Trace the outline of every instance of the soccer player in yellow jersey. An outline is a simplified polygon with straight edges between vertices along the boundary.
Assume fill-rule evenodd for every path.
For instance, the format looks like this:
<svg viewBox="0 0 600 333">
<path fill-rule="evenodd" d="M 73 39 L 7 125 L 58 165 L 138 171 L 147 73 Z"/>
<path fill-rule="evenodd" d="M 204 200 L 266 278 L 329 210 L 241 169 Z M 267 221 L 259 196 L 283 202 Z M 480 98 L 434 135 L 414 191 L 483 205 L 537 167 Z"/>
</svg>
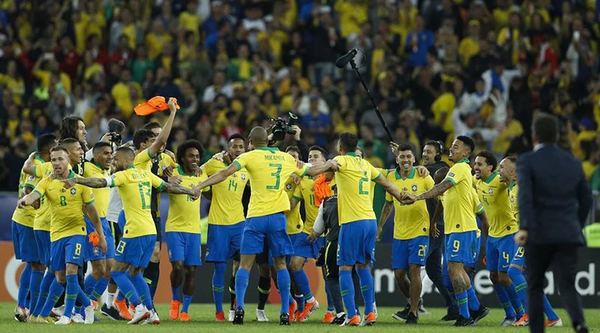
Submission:
<svg viewBox="0 0 600 333">
<path fill-rule="evenodd" d="M 340 286 L 347 312 L 348 325 L 355 326 L 361 324 L 360 319 L 356 312 L 354 296 L 354 286 L 352 278 L 352 270 L 355 265 L 359 277 L 362 294 L 365 302 L 365 313 L 364 324 L 372 324 L 377 320 L 374 311 L 374 291 L 373 278 L 369 269 L 369 264 L 374 257 L 374 249 L 377 230 L 377 224 L 375 214 L 372 207 L 372 200 L 371 185 L 373 181 L 383 186 L 385 190 L 399 200 L 401 199 L 401 193 L 367 161 L 356 156 L 356 152 L 358 140 L 355 134 L 347 133 L 341 133 L 338 145 L 338 151 L 340 155 L 333 159 L 337 164 L 335 179 L 338 191 L 340 231 L 337 258 L 337 262 L 340 267 Z"/>
<path fill-rule="evenodd" d="M 189 321 L 188 310 L 192 300 L 194 289 L 196 266 L 201 265 L 201 255 L 200 200 L 194 200 L 189 196 L 170 194 L 169 199 L 169 212 L 165 227 L 169 258 L 173 268 L 170 276 L 172 292 L 172 298 L 170 316 L 173 321 L 179 319 L 184 322 Z M 201 169 L 199 164 L 205 151 L 198 140 L 188 140 L 179 145 L 177 152 L 178 167 L 173 172 L 173 176 L 181 178 L 180 186 L 191 188 L 207 178 L 206 173 Z M 183 307 L 179 315 L 179 308 L 182 286 L 183 284 Z"/>
<path fill-rule="evenodd" d="M 114 165 L 117 172 L 110 177 L 102 178 L 74 178 L 64 182 L 67 188 L 76 184 L 84 185 L 92 188 L 117 187 L 122 200 L 127 221 L 123 233 L 123 237 L 120 241 L 115 251 L 115 258 L 116 262 L 111 272 L 111 276 L 116 282 L 121 291 L 135 308 L 132 320 L 128 323 L 135 324 L 143 320 L 150 324 L 160 324 L 160 319 L 154 309 L 149 287 L 142 274 L 151 258 L 156 240 L 157 231 L 152 218 L 150 204 L 151 186 L 174 194 L 186 194 L 196 201 L 200 191 L 165 182 L 158 177 L 151 173 L 133 166 L 134 152 L 130 148 L 122 147 L 117 150 L 114 159 Z M 131 277 L 127 278 L 124 272 L 129 269 Z"/>
<path fill-rule="evenodd" d="M 41 318 L 49 316 L 52 307 L 62 292 L 66 290 L 64 314 L 56 324 L 63 325 L 70 324 L 72 311 L 77 298 L 85 308 L 85 322 L 91 324 L 94 320 L 94 307 L 79 285 L 77 274 L 78 268 L 83 265 L 84 247 L 86 241 L 86 228 L 84 218 L 84 213 L 89 217 L 97 230 L 102 230 L 102 226 L 94 205 L 94 199 L 91 190 L 83 186 L 76 186 L 69 189 L 65 189 L 61 180 L 78 178 L 69 167 L 69 160 L 67 149 L 61 145 L 51 149 L 51 161 L 54 172 L 51 177 L 46 177 L 40 181 L 33 192 L 22 198 L 19 202 L 20 207 L 28 206 L 40 198 L 45 196 L 52 210 L 52 218 L 50 234 L 51 238 L 51 270 L 55 272 L 56 278 L 50 288 L 50 295 L 40 314 Z M 101 251 L 106 252 L 106 243 L 103 233 L 100 233 L 99 244 Z"/>
<path fill-rule="evenodd" d="M 266 239 L 273 257 L 281 299 L 280 325 L 290 325 L 288 305 L 290 290 L 290 277 L 286 265 L 285 256 L 292 254 L 293 248 L 289 237 L 286 232 L 286 222 L 284 213 L 290 209 L 289 199 L 284 191 L 285 180 L 293 174 L 300 176 L 308 175 L 313 176 L 321 173 L 336 165 L 332 162 L 328 162 L 322 165 L 309 168 L 296 160 L 289 154 L 281 152 L 276 148 L 268 147 L 267 131 L 262 127 L 255 127 L 250 131 L 249 147 L 254 150 L 240 155 L 236 160 L 225 169 L 212 176 L 207 181 L 200 183 L 199 188 L 203 188 L 220 183 L 236 172 L 245 168 L 249 175 L 252 190 L 245 228 L 243 233 L 241 247 L 241 263 L 236 275 L 237 307 L 233 324 L 243 324 L 244 312 L 244 299 L 249 277 L 249 272 L 254 262 L 256 254 L 263 252 L 264 239 Z"/>
<path fill-rule="evenodd" d="M 292 211 L 296 208 L 300 207 L 299 202 L 304 200 L 304 206 L 306 218 L 302 231 L 298 233 L 294 241 L 294 252 L 289 267 L 292 275 L 296 284 L 306 299 L 306 304 L 303 311 L 296 315 L 296 321 L 305 321 L 319 306 L 312 293 L 307 275 L 303 269 L 303 267 L 308 258 L 316 259 L 321 248 L 324 244 L 324 238 L 319 238 L 314 242 L 308 241 L 308 236 L 312 233 L 314 223 L 318 214 L 318 208 L 315 204 L 314 185 L 315 179 L 309 176 L 305 176 L 296 187 L 290 202 Z M 313 146 L 309 149 L 308 162 L 312 165 L 320 165 L 326 162 L 327 152 L 321 147 L 317 146 Z"/>
<path fill-rule="evenodd" d="M 448 270 L 459 306 L 460 318 L 456 321 L 455 326 L 471 326 L 484 317 L 489 313 L 489 308 L 480 305 L 468 275 L 463 266 L 472 262 L 477 244 L 477 226 L 472 204 L 471 193 L 473 185 L 469 157 L 476 146 L 471 138 L 464 136 L 458 136 L 454 141 L 449 151 L 449 159 L 455 163 L 450 169 L 446 178 L 430 190 L 417 196 L 405 193 L 403 203 L 410 204 L 418 201 L 437 197 L 444 193 L 445 206 L 444 213 L 444 220 L 447 238 L 446 243 L 446 257 L 448 261 Z M 470 309 L 474 313 L 471 318 Z"/>
<path fill-rule="evenodd" d="M 501 181 L 496 171 L 497 161 L 495 156 L 489 151 L 482 151 L 476 157 L 474 163 L 474 184 L 478 195 L 486 211 L 490 223 L 489 236 L 486 243 L 486 254 L 487 268 L 490 272 L 490 279 L 494 285 L 495 292 L 505 312 L 505 317 L 500 326 L 510 326 L 524 315 L 524 309 L 507 272 L 512 258 L 517 248 L 513 235 L 518 231 L 517 221 L 511 209 L 508 188 L 509 184 Z"/>
<path fill-rule="evenodd" d="M 55 278 L 55 274 L 49 269 L 44 276 L 44 272 L 50 265 L 50 218 L 44 198 L 33 204 L 33 207 L 38 209 L 33 211 L 33 232 L 35 239 L 34 241 L 37 249 L 37 256 L 39 264 L 32 264 L 30 290 L 31 304 L 29 309 L 31 321 L 36 319 L 46 301 L 48 292 L 51 284 Z M 38 138 L 36 155 L 33 161 L 34 165 L 40 165 L 50 160 L 50 149 L 56 145 L 56 136 L 53 134 L 44 134 Z M 29 174 L 23 190 L 26 194 L 30 193 L 35 187 L 41 179 Z M 27 246 L 31 246 L 28 242 Z M 23 282 L 18 286 L 20 287 Z M 52 171 L 50 166 L 50 172 Z"/>
<path fill-rule="evenodd" d="M 290 237 L 292 244 L 294 244 L 296 239 L 301 232 L 304 224 L 300 212 L 300 206 L 290 207 L 290 211 L 286 213 L 287 227 L 287 232 Z M 290 201 L 292 199 L 301 178 L 296 176 L 291 176 L 286 180 L 284 185 L 285 191 Z M 285 151 L 287 153 L 291 155 L 296 161 L 300 161 L 300 149 L 296 146 L 288 146 Z"/>
<path fill-rule="evenodd" d="M 86 243 L 86 261 L 90 261 L 92 265 L 92 272 L 85 277 L 84 286 L 84 291 L 90 298 L 94 302 L 98 302 L 107 287 L 110 280 L 110 268 L 114 261 L 114 241 L 111 228 L 106 218 L 108 207 L 110 188 L 92 189 L 99 217 L 102 223 L 104 235 L 107 243 L 107 250 L 104 254 L 92 241 Z M 84 177 L 93 178 L 107 177 L 110 176 L 110 167 L 112 163 L 113 150 L 111 143 L 99 141 L 92 147 L 93 159 L 89 162 L 84 162 Z M 89 239 L 92 240 L 99 235 L 87 217 L 85 219 L 87 232 Z"/>
<path fill-rule="evenodd" d="M 17 301 L 17 306 L 14 312 L 16 320 L 22 322 L 27 320 L 27 308 L 29 313 L 33 313 L 37 304 L 40 290 L 40 284 L 44 275 L 45 265 L 49 265 L 49 254 L 43 254 L 36 241 L 35 234 L 35 217 L 39 209 L 40 202 L 38 201 L 33 206 L 35 207 L 16 208 L 12 217 L 12 235 L 15 258 L 23 261 L 26 265 L 19 279 L 19 289 Z M 55 135 L 51 134 L 44 134 L 38 140 L 38 154 L 33 162 L 40 165 L 44 160 L 39 156 L 41 155 L 49 159 L 49 149 L 55 145 Z M 20 198 L 32 192 L 40 179 L 21 171 L 19 181 L 19 187 L 18 196 Z M 30 297 L 29 304 L 27 301 L 27 296 L 29 292 Z M 47 243 L 49 252 L 49 246 L 50 242 L 48 237 Z M 49 287 L 49 283 L 45 284 Z"/>
<path fill-rule="evenodd" d="M 393 209 L 395 208 L 394 225 L 394 236 L 392 252 L 392 266 L 394 270 L 397 282 L 405 296 L 410 299 L 410 311 L 406 320 L 406 324 L 416 324 L 418 320 L 418 314 L 419 300 L 422 288 L 421 269 L 425 264 L 428 250 L 429 238 L 429 228 L 430 220 L 425 201 L 421 201 L 412 205 L 405 205 L 398 201 L 394 201 L 389 192 L 386 196 L 386 203 L 382 209 L 378 229 L 378 238 Z M 399 168 L 387 175 L 387 179 L 399 190 L 417 195 L 427 191 L 434 186 L 434 182 L 430 175 L 424 177 L 420 176 L 414 166 L 416 159 L 411 146 L 406 144 L 401 144 L 398 148 L 398 154 L 396 158 Z M 411 280 L 406 284 L 408 272 Z"/>
<path fill-rule="evenodd" d="M 214 271 L 212 279 L 212 288 L 216 311 L 215 315 L 216 321 L 225 321 L 223 309 L 223 294 L 225 287 L 225 274 L 227 262 L 233 259 L 233 275 L 239 266 L 239 254 L 241 238 L 245 223 L 244 208 L 242 202 L 244 191 L 249 178 L 248 173 L 244 170 L 240 170 L 232 175 L 225 181 L 212 186 L 211 203 L 208 218 L 208 231 L 206 261 L 214 263 Z M 227 151 L 221 160 L 213 158 L 203 165 L 203 171 L 209 177 L 225 169 L 239 156 L 245 152 L 245 138 L 239 134 L 234 134 L 229 137 Z M 265 270 L 266 278 L 261 275 L 259 283 L 259 291 L 261 282 L 265 291 L 269 290 L 271 281 L 268 266 Z M 232 303 L 229 316 L 232 322 L 235 310 Z M 232 299 L 236 292 L 232 289 Z M 236 286 L 232 279 L 230 285 Z M 257 310 L 257 318 L 261 318 Z"/>
<path fill-rule="evenodd" d="M 524 276 L 525 264 L 525 251 L 524 247 L 517 247 L 508 270 L 509 277 L 513 283 L 515 290 L 519 297 L 526 313 L 521 319 L 513 323 L 513 326 L 526 326 L 530 323 L 527 313 L 527 282 Z M 508 190 L 509 194 L 511 211 L 518 223 L 519 220 L 518 201 L 518 191 L 516 165 L 517 161 L 515 157 L 507 157 L 500 162 L 498 170 L 500 181 L 508 185 Z M 547 327 L 563 325 L 562 321 L 553 309 L 545 294 L 544 296 L 544 311 L 548 319 L 546 320 L 545 325 Z"/>
<path fill-rule="evenodd" d="M 162 129 L 158 123 L 154 122 L 148 123 L 141 129 L 135 132 L 133 137 L 133 141 L 136 152 L 134 163 L 135 167 L 152 173 L 159 176 L 164 175 L 164 170 L 171 170 L 175 165 L 173 158 L 164 152 L 165 146 L 170 134 L 177 109 L 177 103 L 174 98 L 170 98 L 168 102 L 170 112 L 169 116 Z M 150 204 L 152 216 L 156 227 L 157 233 L 155 248 L 147 268 L 144 270 L 144 278 L 149 282 L 152 298 L 154 298 L 160 275 L 160 267 L 159 263 L 162 238 L 162 228 L 160 218 L 160 193 L 152 187 L 151 192 L 151 200 Z"/>
</svg>

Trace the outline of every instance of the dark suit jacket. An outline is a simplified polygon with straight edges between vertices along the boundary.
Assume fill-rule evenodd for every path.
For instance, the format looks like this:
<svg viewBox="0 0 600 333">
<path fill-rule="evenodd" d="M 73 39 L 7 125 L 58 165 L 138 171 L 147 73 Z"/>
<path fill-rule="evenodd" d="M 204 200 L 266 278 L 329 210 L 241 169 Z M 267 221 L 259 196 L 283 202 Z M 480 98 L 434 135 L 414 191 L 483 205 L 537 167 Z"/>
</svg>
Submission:
<svg viewBox="0 0 600 333">
<path fill-rule="evenodd" d="M 520 220 L 520 228 L 529 231 L 528 243 L 537 244 L 548 244 L 567 243 L 584 244 L 582 229 L 592 205 L 592 197 L 580 162 L 567 152 L 554 145 L 544 145 L 521 156 L 517 163 L 517 170 L 519 190 L 518 197 Z"/>
</svg>

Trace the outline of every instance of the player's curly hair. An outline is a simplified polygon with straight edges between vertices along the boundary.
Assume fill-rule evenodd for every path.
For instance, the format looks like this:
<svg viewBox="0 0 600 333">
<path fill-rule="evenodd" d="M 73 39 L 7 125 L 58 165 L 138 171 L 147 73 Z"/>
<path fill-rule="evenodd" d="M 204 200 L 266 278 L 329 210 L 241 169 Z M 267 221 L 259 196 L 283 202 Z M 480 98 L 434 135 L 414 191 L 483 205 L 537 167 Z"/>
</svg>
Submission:
<svg viewBox="0 0 600 333">
<path fill-rule="evenodd" d="M 198 150 L 200 156 L 200 160 L 202 160 L 204 156 L 204 149 L 202 145 L 199 141 L 195 140 L 187 140 L 178 146 L 177 151 L 176 157 L 177 163 L 181 166 L 183 166 L 183 160 L 185 156 L 187 150 L 191 148 L 194 148 Z"/>
<path fill-rule="evenodd" d="M 486 164 L 492 166 L 492 172 L 496 170 L 497 164 L 497 160 L 494 154 L 488 151 L 484 151 L 486 150 L 479 152 L 477 155 L 477 157 L 481 157 L 485 159 Z"/>
</svg>

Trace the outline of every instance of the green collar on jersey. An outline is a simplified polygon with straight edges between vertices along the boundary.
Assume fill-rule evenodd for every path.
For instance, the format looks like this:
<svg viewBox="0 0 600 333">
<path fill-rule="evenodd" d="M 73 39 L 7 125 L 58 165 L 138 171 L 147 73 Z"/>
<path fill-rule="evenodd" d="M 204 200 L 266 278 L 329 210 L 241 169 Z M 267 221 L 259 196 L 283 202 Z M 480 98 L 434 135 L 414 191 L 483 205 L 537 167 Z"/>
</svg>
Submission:
<svg viewBox="0 0 600 333">
<path fill-rule="evenodd" d="M 279 150 L 277 147 L 269 147 L 265 146 L 263 147 L 257 147 L 254 149 L 260 150 L 264 150 L 272 152 L 280 151 Z"/>
<path fill-rule="evenodd" d="M 188 176 L 192 177 L 195 175 L 187 174 L 184 170 L 184 168 L 180 165 L 178 165 L 178 169 L 179 173 L 183 176 Z"/>
<path fill-rule="evenodd" d="M 416 171 L 417 170 L 413 167 L 412 167 L 410 172 L 408 176 L 409 177 L 403 178 L 401 175 L 400 168 L 397 168 L 396 171 L 396 180 L 398 180 L 403 179 L 401 180 L 408 179 L 413 179 L 415 175 Z"/>
<path fill-rule="evenodd" d="M 497 176 L 498 176 L 498 172 L 493 172 L 488 178 L 483 181 L 487 184 L 490 184 L 493 179 Z"/>
<path fill-rule="evenodd" d="M 75 172 L 71 169 L 67 178 L 68 179 L 76 178 L 75 177 Z"/>
<path fill-rule="evenodd" d="M 132 169 L 136 168 L 134 167 L 136 166 L 132 165 L 128 167 L 124 170 Z"/>
<path fill-rule="evenodd" d="M 41 155 L 36 155 L 35 159 L 41 162 L 41 163 L 45 163 L 46 161 L 39 156 Z"/>
<path fill-rule="evenodd" d="M 465 163 L 469 164 L 470 162 L 468 158 L 463 158 L 465 159 L 462 159 L 457 162 L 456 163 L 456 164 L 461 163 Z"/>
<path fill-rule="evenodd" d="M 512 183 L 509 187 L 509 191 L 513 189 L 517 184 L 516 182 L 514 183 Z"/>
<path fill-rule="evenodd" d="M 356 152 L 349 152 L 344 155 L 354 156 L 352 157 L 357 157 L 357 156 Z"/>
</svg>

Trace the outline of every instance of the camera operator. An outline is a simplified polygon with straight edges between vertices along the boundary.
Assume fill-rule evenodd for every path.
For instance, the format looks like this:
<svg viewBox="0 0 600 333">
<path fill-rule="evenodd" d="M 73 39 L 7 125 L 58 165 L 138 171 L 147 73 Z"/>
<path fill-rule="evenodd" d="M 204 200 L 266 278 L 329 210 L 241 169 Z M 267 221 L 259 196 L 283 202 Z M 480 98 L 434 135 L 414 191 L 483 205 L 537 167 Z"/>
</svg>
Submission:
<svg viewBox="0 0 600 333">
<path fill-rule="evenodd" d="M 300 151 L 300 160 L 307 161 L 308 159 L 309 148 L 307 144 L 301 141 L 301 135 L 302 129 L 295 123 L 298 121 L 298 117 L 289 111 L 289 119 L 287 122 L 282 118 L 272 119 L 273 124 L 270 129 L 272 133 L 268 137 L 269 142 L 267 146 L 274 146 L 277 142 L 284 141 L 287 135 L 293 135 L 294 143 L 290 145 L 297 145 Z"/>
<path fill-rule="evenodd" d="M 112 149 L 114 151 L 122 145 L 122 135 L 125 131 L 125 124 L 121 121 L 112 117 L 108 122 L 108 132 L 103 135 L 100 140 L 102 142 L 106 142 L 111 143 Z M 93 158 L 92 149 L 86 151 L 85 156 L 85 160 L 89 161 Z"/>
</svg>

